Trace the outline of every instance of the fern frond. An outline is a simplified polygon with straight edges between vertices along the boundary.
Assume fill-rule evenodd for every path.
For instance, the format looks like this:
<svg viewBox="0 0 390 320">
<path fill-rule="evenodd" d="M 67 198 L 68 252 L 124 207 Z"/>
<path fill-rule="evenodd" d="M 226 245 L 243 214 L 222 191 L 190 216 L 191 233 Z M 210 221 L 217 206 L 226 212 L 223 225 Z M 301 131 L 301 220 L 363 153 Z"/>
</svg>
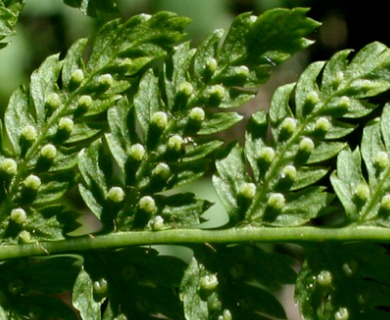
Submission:
<svg viewBox="0 0 390 320">
<path fill-rule="evenodd" d="M 1 41 L 6 37 L 12 36 L 15 32 L 14 29 L 24 4 L 24 0 L 15 0 L 7 1 L 1 0 L 0 3 L 0 40 Z M 0 48 L 0 49 L 6 46 L 8 43 L 0 42 Z"/>
<path fill-rule="evenodd" d="M 338 154 L 347 145 L 339 140 L 351 133 L 356 126 L 347 120 L 364 117 L 378 107 L 371 98 L 389 89 L 390 63 L 390 50 L 380 43 L 373 43 L 363 48 L 349 63 L 347 57 L 350 51 L 343 51 L 334 55 L 328 63 L 320 62 L 313 63 L 305 70 L 297 83 L 283 86 L 276 91 L 272 99 L 268 115 L 260 111 L 252 116 L 248 126 L 244 151 L 236 145 L 217 162 L 218 175 L 214 177 L 214 184 L 232 219 L 232 223 L 242 220 L 252 223 L 280 226 L 289 226 L 305 224 L 312 219 L 328 213 L 332 210 L 330 204 L 334 196 L 316 183 L 322 179 L 328 172 L 325 162 Z M 244 169 L 247 161 L 251 169 L 250 174 Z M 233 166 L 238 166 L 239 170 L 233 170 Z M 271 138 L 267 137 L 270 129 Z"/>
<path fill-rule="evenodd" d="M 352 152 L 350 149 L 344 150 L 338 155 L 337 168 L 331 175 L 331 182 L 345 210 L 348 221 L 352 224 L 364 224 L 389 226 L 389 193 L 390 189 L 389 178 L 389 133 L 388 124 L 390 112 L 389 106 L 387 103 L 382 112 L 381 117 L 372 121 L 365 126 L 362 139 L 361 146 Z M 362 172 L 367 170 L 368 176 Z M 362 159 L 365 161 L 363 166 Z"/>
<path fill-rule="evenodd" d="M 22 87 L 15 91 L 5 112 L 5 126 L 2 137 L 0 162 L 2 191 L 0 218 L 1 224 L 1 233 L 4 238 L 17 239 L 21 232 L 29 234 L 28 242 L 35 238 L 57 239 L 63 237 L 61 224 L 61 212 L 69 211 L 61 199 L 78 183 L 77 156 L 82 149 L 93 141 L 100 138 L 108 128 L 106 115 L 107 109 L 124 99 L 123 95 L 133 84 L 137 84 L 144 68 L 150 63 L 160 59 L 172 49 L 173 44 L 183 36 L 182 30 L 189 21 L 185 18 L 180 18 L 170 13 L 159 13 L 152 17 L 145 15 L 136 16 L 121 24 L 116 20 L 107 24 L 99 31 L 92 44 L 90 50 L 86 49 L 88 39 L 81 39 L 72 46 L 64 60 L 60 60 L 57 54 L 46 59 L 39 68 L 32 74 L 29 88 Z M 23 209 L 28 217 L 22 224 L 14 223 L 10 217 L 13 209 Z M 50 223 L 45 227 L 46 218 L 57 222 L 58 231 L 49 230 L 54 224 Z M 91 53 L 84 59 L 87 50 Z M 62 210 L 57 209 L 63 205 Z"/>
</svg>

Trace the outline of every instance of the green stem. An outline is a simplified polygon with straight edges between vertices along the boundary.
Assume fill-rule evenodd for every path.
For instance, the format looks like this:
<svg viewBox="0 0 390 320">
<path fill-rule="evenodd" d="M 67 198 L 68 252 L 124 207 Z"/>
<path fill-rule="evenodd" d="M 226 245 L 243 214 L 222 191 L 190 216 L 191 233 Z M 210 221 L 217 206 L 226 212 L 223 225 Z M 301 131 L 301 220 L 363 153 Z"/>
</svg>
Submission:
<svg viewBox="0 0 390 320">
<path fill-rule="evenodd" d="M 183 229 L 173 229 L 162 231 L 121 232 L 93 237 L 89 236 L 71 238 L 64 240 L 0 246 L 0 260 L 31 256 L 78 252 L 81 251 L 111 248 L 118 248 L 137 245 L 176 244 L 217 243 L 231 243 L 254 242 L 272 243 L 276 242 L 295 243 L 332 241 L 368 241 L 386 243 L 390 243 L 390 231 L 386 228 L 367 226 L 359 227 L 335 228 L 302 227 L 290 228 L 267 228 L 265 227 L 219 230 Z"/>
</svg>

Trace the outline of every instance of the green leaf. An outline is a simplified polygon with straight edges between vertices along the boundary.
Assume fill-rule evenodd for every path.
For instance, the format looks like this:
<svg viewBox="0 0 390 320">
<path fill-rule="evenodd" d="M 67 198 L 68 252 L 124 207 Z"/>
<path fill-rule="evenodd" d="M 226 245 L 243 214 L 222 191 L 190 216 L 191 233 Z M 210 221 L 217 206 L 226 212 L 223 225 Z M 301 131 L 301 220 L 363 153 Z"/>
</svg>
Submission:
<svg viewBox="0 0 390 320">
<path fill-rule="evenodd" d="M 183 30 L 189 22 L 188 18 L 178 17 L 174 13 L 164 12 L 159 12 L 152 16 L 144 14 L 135 16 L 131 18 L 123 24 L 120 24 L 118 20 L 114 20 L 108 23 L 101 28 L 94 42 L 91 55 L 86 66 L 86 71 L 107 68 L 114 62 L 113 57 L 122 59 L 127 58 L 132 60 L 125 60 L 126 65 L 128 61 L 131 74 L 135 74 L 151 61 L 161 58 L 166 55 L 166 51 L 170 49 L 173 45 L 183 37 Z"/>
<path fill-rule="evenodd" d="M 367 243 L 359 243 L 329 244 L 314 244 L 307 247 L 307 255 L 305 263 L 298 277 L 296 288 L 296 298 L 299 303 L 303 319 L 313 320 L 338 318 L 343 319 L 385 319 L 389 318 L 388 307 L 390 303 L 389 296 L 389 276 L 387 272 L 390 261 L 388 254 L 382 247 Z"/>
<path fill-rule="evenodd" d="M 214 186 L 222 203 L 226 209 L 230 219 L 233 222 L 237 222 L 243 218 L 242 214 L 246 211 L 246 206 L 240 206 L 237 199 L 238 192 L 242 184 L 248 180 L 245 173 L 245 165 L 241 148 L 237 144 L 233 144 L 226 150 L 226 154 L 221 154 L 220 160 L 217 160 L 216 165 L 219 174 L 213 176 L 213 180 Z"/>
<path fill-rule="evenodd" d="M 388 181 L 389 169 L 388 136 L 389 132 L 385 124 L 389 119 L 389 107 L 387 104 L 383 110 L 382 117 L 368 122 L 363 131 L 363 135 L 361 143 L 361 154 L 357 148 L 353 153 L 349 150 L 344 151 L 338 156 L 337 169 L 331 176 L 331 182 L 338 196 L 346 211 L 348 219 L 361 223 L 370 223 L 388 225 L 387 193 L 390 191 L 390 184 Z M 368 177 L 367 182 L 364 176 L 364 170 L 367 170 Z M 361 157 L 364 159 L 364 169 L 363 165 Z"/>
<path fill-rule="evenodd" d="M 189 227 L 197 225 L 202 221 L 201 216 L 211 205 L 211 203 L 205 200 L 197 198 L 194 194 L 190 193 L 180 193 L 172 196 L 156 198 L 159 208 L 161 205 L 161 215 L 164 220 L 164 224 L 168 226 L 172 226 L 176 228 L 181 227 Z"/>
<path fill-rule="evenodd" d="M 199 295 L 200 281 L 204 276 L 208 275 L 208 273 L 205 269 L 202 264 L 198 262 L 194 257 L 190 263 L 185 272 L 180 288 L 180 297 L 183 302 L 184 306 L 184 312 L 186 319 L 197 319 L 201 320 L 210 318 L 207 305 L 207 300 L 202 300 L 201 296 Z"/>
<path fill-rule="evenodd" d="M 333 211 L 333 208 L 329 205 L 335 197 L 331 194 L 324 192 L 324 188 L 318 187 L 309 187 L 294 193 L 289 193 L 285 194 L 285 204 L 279 211 L 269 207 L 265 211 L 263 219 L 265 223 L 274 226 L 295 226 L 302 225 L 309 222 L 310 220 L 321 216 Z"/>
<path fill-rule="evenodd" d="M 242 120 L 243 116 L 240 115 L 235 112 L 224 112 L 222 113 L 214 113 L 207 117 L 207 119 L 202 123 L 201 127 L 197 133 L 200 135 L 206 135 L 213 134 L 218 132 L 223 131 L 231 127 Z"/>
<path fill-rule="evenodd" d="M 93 284 L 92 280 L 87 272 L 82 268 L 76 280 L 73 288 L 72 297 L 72 302 L 74 307 L 79 311 L 81 318 L 85 320 L 89 319 L 94 320 L 101 320 L 101 302 L 95 301 L 93 289 Z"/>
<path fill-rule="evenodd" d="M 308 9 L 296 8 L 292 10 L 280 9 L 269 10 L 257 18 L 245 13 L 236 18 L 231 27 L 224 43 L 221 55 L 222 60 L 232 61 L 236 64 L 244 59 L 252 60 L 252 65 L 277 64 L 283 61 L 292 54 L 308 46 L 311 42 L 303 37 L 316 29 L 320 25 L 316 22 L 304 16 Z"/>
<path fill-rule="evenodd" d="M 346 144 L 342 142 L 319 142 L 308 158 L 306 163 L 308 164 L 312 164 L 322 162 L 329 159 L 333 158 L 339 154 L 346 146 Z"/>
<path fill-rule="evenodd" d="M 11 143 L 13 150 L 15 154 L 20 154 L 21 150 L 21 146 L 20 144 L 22 131 L 20 125 L 21 123 L 26 127 L 28 126 L 35 127 L 35 121 L 30 112 L 28 101 L 28 94 L 25 89 L 25 88 L 21 87 L 12 94 L 8 106 L 5 111 L 4 119 L 6 132 L 9 139 Z"/>
<path fill-rule="evenodd" d="M 48 57 L 39 68 L 33 73 L 31 77 L 30 88 L 30 93 L 32 98 L 32 102 L 34 107 L 34 116 L 38 125 L 41 126 L 45 120 L 47 110 L 45 110 L 46 105 L 46 101 L 51 93 L 58 93 L 59 89 L 57 83 L 58 77 L 59 77 L 62 64 L 59 60 L 59 54 Z"/>
<path fill-rule="evenodd" d="M 346 212 L 348 218 L 353 221 L 358 219 L 359 211 L 358 205 L 354 199 L 354 194 L 357 186 L 364 186 L 366 183 L 361 170 L 361 157 L 359 149 L 357 149 L 353 152 L 349 149 L 341 151 L 337 159 L 337 171 L 332 173 L 331 178 L 332 185 Z"/>
<path fill-rule="evenodd" d="M 5 38 L 15 34 L 14 29 L 20 14 L 24 5 L 24 0 L 16 0 L 6 1 L 2 0 L 0 3 L 0 42 Z M 0 43 L 0 48 L 1 48 L 7 45 L 6 43 Z"/>
<path fill-rule="evenodd" d="M 101 217 L 101 204 L 104 203 L 107 190 L 106 171 L 102 168 L 106 168 L 107 163 L 104 163 L 101 155 L 104 150 L 100 141 L 95 141 L 89 148 L 85 149 L 80 153 L 78 165 L 84 181 L 86 185 L 79 185 L 79 189 L 84 200 L 95 215 L 99 218 Z"/>
<path fill-rule="evenodd" d="M 140 82 L 137 94 L 134 99 L 134 105 L 137 116 L 137 120 L 139 121 L 142 131 L 144 141 L 146 141 L 149 132 L 149 128 L 153 114 L 159 111 L 164 111 L 164 105 L 159 94 L 158 93 L 160 92 L 158 84 L 158 79 L 153 74 L 152 70 L 148 70 L 143 77 Z"/>
</svg>

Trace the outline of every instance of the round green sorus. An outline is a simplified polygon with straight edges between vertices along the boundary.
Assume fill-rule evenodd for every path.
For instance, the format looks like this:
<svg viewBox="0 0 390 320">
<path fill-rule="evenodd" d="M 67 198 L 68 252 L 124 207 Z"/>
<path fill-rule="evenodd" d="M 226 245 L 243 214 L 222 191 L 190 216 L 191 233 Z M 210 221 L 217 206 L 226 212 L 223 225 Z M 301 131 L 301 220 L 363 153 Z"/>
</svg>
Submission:
<svg viewBox="0 0 390 320">
<path fill-rule="evenodd" d="M 351 105 L 350 98 L 347 96 L 343 96 L 339 98 L 336 98 L 329 103 L 326 111 L 333 114 L 341 115 L 348 111 L 350 109 Z"/>
<path fill-rule="evenodd" d="M 189 115 L 189 119 L 195 122 L 200 123 L 204 121 L 205 117 L 205 112 L 202 108 L 198 107 L 195 107 L 191 109 Z"/>
<path fill-rule="evenodd" d="M 158 176 L 163 179 L 167 179 L 170 177 L 171 173 L 170 167 L 165 163 L 158 163 L 156 167 L 154 168 L 153 173 L 154 175 Z"/>
<path fill-rule="evenodd" d="M 242 65 L 235 68 L 236 73 L 240 76 L 247 77 L 249 76 L 250 71 L 248 67 L 244 65 Z"/>
<path fill-rule="evenodd" d="M 269 147 L 265 147 L 261 149 L 259 153 L 259 160 L 261 160 L 269 164 L 270 163 L 271 163 L 275 156 L 275 151 L 273 148 Z"/>
<path fill-rule="evenodd" d="M 207 296 L 207 308 L 209 311 L 209 313 L 211 313 L 215 311 L 220 311 L 222 307 L 222 302 L 218 294 L 218 292 L 214 291 L 209 291 L 211 292 L 206 292 L 208 293 L 204 296 Z"/>
<path fill-rule="evenodd" d="M 10 219 L 14 221 L 15 223 L 19 224 L 23 224 L 27 219 L 27 215 L 24 209 L 20 208 L 16 208 L 12 210 L 10 215 Z"/>
<path fill-rule="evenodd" d="M 45 144 L 47 145 L 43 146 L 40 152 L 41 156 L 46 159 L 49 160 L 54 160 L 57 155 L 57 148 L 52 144 Z"/>
<path fill-rule="evenodd" d="M 320 101 L 320 99 L 318 94 L 316 91 L 312 90 L 313 91 L 309 91 L 305 98 L 305 100 L 303 108 L 302 113 L 304 116 L 309 114 Z"/>
<path fill-rule="evenodd" d="M 201 289 L 206 290 L 214 290 L 218 285 L 219 284 L 217 276 L 214 274 L 204 275 L 200 280 L 200 285 Z"/>
<path fill-rule="evenodd" d="M 143 145 L 139 144 L 135 144 L 131 146 L 128 151 L 128 155 L 132 158 L 137 161 L 141 161 L 144 158 L 146 151 Z"/>
<path fill-rule="evenodd" d="M 107 73 L 107 74 L 100 75 L 97 79 L 97 81 L 99 85 L 100 89 L 106 90 L 112 86 L 114 80 L 112 76 L 112 75 Z"/>
<path fill-rule="evenodd" d="M 157 215 L 150 220 L 148 224 L 153 231 L 159 231 L 165 229 L 164 220 L 160 215 Z"/>
<path fill-rule="evenodd" d="M 364 202 L 367 201 L 370 196 L 370 190 L 369 186 L 365 183 L 361 183 L 357 185 L 354 191 L 354 197 L 356 200 Z"/>
<path fill-rule="evenodd" d="M 336 74 L 336 76 L 334 78 L 334 83 L 335 85 L 339 85 L 344 79 L 344 73 L 342 71 L 338 71 Z"/>
<path fill-rule="evenodd" d="M 127 320 L 127 317 L 123 314 L 119 314 L 118 316 L 113 319 L 114 320 Z"/>
<path fill-rule="evenodd" d="M 70 80 L 70 85 L 75 88 L 80 86 L 80 85 L 84 79 L 84 71 L 81 69 L 76 69 L 72 72 Z"/>
<path fill-rule="evenodd" d="M 381 152 L 378 152 L 374 159 L 374 164 L 377 169 L 382 170 L 386 169 L 389 166 L 390 162 L 389 156 L 387 152 L 383 151 L 379 151 Z"/>
<path fill-rule="evenodd" d="M 314 149 L 315 145 L 312 139 L 307 137 L 305 137 L 300 141 L 299 146 L 299 151 L 300 151 L 306 154 L 311 154 L 311 153 Z"/>
<path fill-rule="evenodd" d="M 79 97 L 77 104 L 77 110 L 82 112 L 86 112 L 88 109 L 92 107 L 93 101 L 91 97 L 92 96 L 87 95 L 83 95 Z"/>
<path fill-rule="evenodd" d="M 72 119 L 68 117 L 64 117 L 59 120 L 58 129 L 65 132 L 69 134 L 71 133 L 74 127 L 74 123 Z"/>
<path fill-rule="evenodd" d="M 33 239 L 30 232 L 26 230 L 22 230 L 18 235 L 18 242 L 21 243 L 30 243 L 34 240 Z"/>
<path fill-rule="evenodd" d="M 243 183 L 240 187 L 238 193 L 240 195 L 248 199 L 253 199 L 256 193 L 256 185 L 253 183 Z"/>
<path fill-rule="evenodd" d="M 103 296 L 107 294 L 108 290 L 108 283 L 106 279 L 102 278 L 93 283 L 93 289 L 94 293 L 100 296 Z"/>
<path fill-rule="evenodd" d="M 348 109 L 350 106 L 350 98 L 346 96 L 342 96 L 339 101 L 339 107 L 341 107 L 343 109 Z"/>
<path fill-rule="evenodd" d="M 387 194 L 383 196 L 381 200 L 380 208 L 383 210 L 384 210 L 388 213 L 390 213 L 390 194 Z"/>
<path fill-rule="evenodd" d="M 271 193 L 268 198 L 267 203 L 267 205 L 273 209 L 278 210 L 282 210 L 285 205 L 286 200 L 285 199 L 284 195 L 280 193 Z"/>
<path fill-rule="evenodd" d="M 184 143 L 184 139 L 179 135 L 174 135 L 170 137 L 167 144 L 167 147 L 171 150 L 178 152 L 180 152 Z"/>
<path fill-rule="evenodd" d="M 146 151 L 143 145 L 139 144 L 134 144 L 129 148 L 128 155 L 135 160 L 140 161 L 143 159 L 146 153 Z"/>
<path fill-rule="evenodd" d="M 294 118 L 288 117 L 284 119 L 281 125 L 281 129 L 291 134 L 293 134 L 295 130 L 297 127 L 297 122 Z"/>
<path fill-rule="evenodd" d="M 279 136 L 281 140 L 285 140 L 291 137 L 295 131 L 297 126 L 296 120 L 294 118 L 288 117 L 282 121 L 282 122 L 280 126 L 280 136 Z"/>
<path fill-rule="evenodd" d="M 52 109 L 56 109 L 61 106 L 61 99 L 59 95 L 59 94 L 52 92 L 54 93 L 51 93 L 47 96 L 45 101 L 45 105 L 51 108 Z"/>
<path fill-rule="evenodd" d="M 125 197 L 125 193 L 123 189 L 121 187 L 115 186 L 110 188 L 107 194 L 107 199 L 115 203 L 119 203 L 123 201 Z"/>
<path fill-rule="evenodd" d="M 320 101 L 318 94 L 316 91 L 312 90 L 313 91 L 309 91 L 305 98 L 305 102 L 310 104 L 314 106 L 316 104 Z"/>
<path fill-rule="evenodd" d="M 31 125 L 24 126 L 21 132 L 21 137 L 25 140 L 31 142 L 35 141 L 37 138 L 37 132 L 35 127 Z"/>
<path fill-rule="evenodd" d="M 330 129 L 331 125 L 331 124 L 328 118 L 324 117 L 321 117 L 317 119 L 315 125 L 315 131 L 324 133 L 328 131 Z"/>
<path fill-rule="evenodd" d="M 218 64 L 217 60 L 214 58 L 208 58 L 206 62 L 205 71 L 210 74 L 212 74 L 217 70 Z"/>
<path fill-rule="evenodd" d="M 36 191 L 40 188 L 41 184 L 41 180 L 38 176 L 31 174 L 23 181 L 23 185 L 27 188 Z"/>
<path fill-rule="evenodd" d="M 168 123 L 168 114 L 162 111 L 157 111 L 159 112 L 155 112 L 151 117 L 151 123 L 155 125 L 162 130 L 163 130 L 167 127 Z"/>
<path fill-rule="evenodd" d="M 330 286 L 332 283 L 333 278 L 331 272 L 330 272 L 327 270 L 323 270 L 317 275 L 316 279 L 318 284 L 319 284 L 322 286 Z"/>
<path fill-rule="evenodd" d="M 215 85 L 208 87 L 205 91 L 205 97 L 215 103 L 219 103 L 224 98 L 225 94 L 225 88 L 221 85 Z"/>
<path fill-rule="evenodd" d="M 231 320 L 233 319 L 230 310 L 226 309 L 224 309 L 222 315 L 220 315 L 218 316 L 218 320 Z"/>
<path fill-rule="evenodd" d="M 143 196 L 139 201 L 139 208 L 144 211 L 148 213 L 153 213 L 157 209 L 155 201 L 151 196 Z"/>
<path fill-rule="evenodd" d="M 180 83 L 178 87 L 178 94 L 180 94 L 189 97 L 191 96 L 194 90 L 192 84 L 186 81 Z"/>
<path fill-rule="evenodd" d="M 341 307 L 341 309 L 340 307 L 336 313 L 335 312 L 334 319 L 337 320 L 348 320 L 349 318 L 349 312 L 347 308 L 343 307 Z"/>
<path fill-rule="evenodd" d="M 17 167 L 17 163 L 14 159 L 8 158 L 4 158 L 0 163 L 0 167 L 1 171 L 2 171 L 9 175 L 15 175 L 17 171 L 18 165 Z"/>
<path fill-rule="evenodd" d="M 282 170 L 281 174 L 281 178 L 283 179 L 287 179 L 291 181 L 293 181 L 295 180 L 297 175 L 297 171 L 295 167 L 296 166 L 290 165 L 286 165 Z"/>
</svg>

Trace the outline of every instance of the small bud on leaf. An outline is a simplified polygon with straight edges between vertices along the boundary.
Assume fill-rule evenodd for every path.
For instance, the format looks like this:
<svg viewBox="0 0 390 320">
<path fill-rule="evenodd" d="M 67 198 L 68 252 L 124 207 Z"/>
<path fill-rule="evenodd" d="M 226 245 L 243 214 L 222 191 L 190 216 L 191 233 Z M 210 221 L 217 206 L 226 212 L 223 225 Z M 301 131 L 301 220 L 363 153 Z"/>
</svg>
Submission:
<svg viewBox="0 0 390 320">
<path fill-rule="evenodd" d="M 169 138 L 167 146 L 168 146 L 168 148 L 177 152 L 178 152 L 181 150 L 183 143 L 184 145 L 184 140 L 181 136 L 177 135 L 173 135 L 173 136 Z"/>
<path fill-rule="evenodd" d="M 27 141 L 32 142 L 36 140 L 37 138 L 37 132 L 34 126 L 28 125 L 23 128 L 21 132 L 21 137 L 25 139 Z"/>
<path fill-rule="evenodd" d="M 74 127 L 74 123 L 72 119 L 68 117 L 64 117 L 59 120 L 58 128 L 59 130 L 67 132 L 69 134 L 71 133 Z"/>
<path fill-rule="evenodd" d="M 286 200 L 285 199 L 284 195 L 280 193 L 271 193 L 267 201 L 268 206 L 276 210 L 281 210 L 285 205 Z"/>
<path fill-rule="evenodd" d="M 46 144 L 46 145 L 42 147 L 41 152 L 40 151 L 41 156 L 48 160 L 53 160 L 57 155 L 57 148 L 52 144 Z"/>
<path fill-rule="evenodd" d="M 133 159 L 137 161 L 141 161 L 143 158 L 146 152 L 144 146 L 140 144 L 135 144 L 131 146 L 128 152 L 129 156 L 133 158 Z"/>
<path fill-rule="evenodd" d="M 125 193 L 123 189 L 120 187 L 114 186 L 116 187 L 111 187 L 107 194 L 107 199 L 115 203 L 119 203 L 123 201 L 125 197 Z"/>
<path fill-rule="evenodd" d="M 20 208 L 16 208 L 11 211 L 10 217 L 15 223 L 19 224 L 23 224 L 27 219 L 27 215 L 24 209 Z"/>
<path fill-rule="evenodd" d="M 243 183 L 240 187 L 238 192 L 239 194 L 240 195 L 248 199 L 253 199 L 256 193 L 256 185 L 253 183 Z"/>
<path fill-rule="evenodd" d="M 38 176 L 34 175 L 30 175 L 23 181 L 23 185 L 27 188 L 36 191 L 40 188 L 41 184 L 41 180 Z"/>
<path fill-rule="evenodd" d="M 205 113 L 203 109 L 199 107 L 195 107 L 190 111 L 189 115 L 189 119 L 196 122 L 200 123 L 201 122 L 205 119 Z"/>
<path fill-rule="evenodd" d="M 15 160 L 10 158 L 5 158 L 7 159 L 3 159 L 0 163 L 0 167 L 1 171 L 2 171 L 9 175 L 13 175 L 16 174 L 17 170 L 17 164 Z"/>
<path fill-rule="evenodd" d="M 167 127 L 168 123 L 168 116 L 165 112 L 159 111 L 157 112 L 155 112 L 151 117 L 151 123 L 152 123 L 162 130 L 163 130 Z"/>
<path fill-rule="evenodd" d="M 148 213 L 152 213 L 157 209 L 156 207 L 155 200 L 150 196 L 143 196 L 139 201 L 139 205 L 140 209 Z"/>
<path fill-rule="evenodd" d="M 61 100 L 59 94 L 55 93 L 50 93 L 46 98 L 45 104 L 52 109 L 56 109 L 61 106 Z"/>
</svg>

